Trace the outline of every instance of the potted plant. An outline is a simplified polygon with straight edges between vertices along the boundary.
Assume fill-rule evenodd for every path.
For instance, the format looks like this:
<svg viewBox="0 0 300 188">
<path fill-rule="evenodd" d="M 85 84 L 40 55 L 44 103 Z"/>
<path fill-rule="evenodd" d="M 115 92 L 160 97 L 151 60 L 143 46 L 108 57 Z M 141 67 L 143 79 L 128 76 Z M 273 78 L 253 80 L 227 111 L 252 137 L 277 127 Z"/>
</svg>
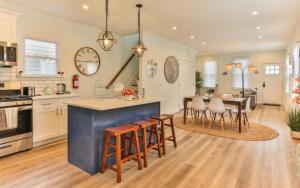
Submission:
<svg viewBox="0 0 300 188">
<path fill-rule="evenodd" d="M 195 76 L 195 80 L 196 94 L 200 95 L 200 90 L 202 86 L 203 80 L 202 79 L 201 72 L 197 71 L 196 70 Z"/>
<path fill-rule="evenodd" d="M 287 113 L 286 116 L 287 125 L 289 126 L 291 130 L 291 134 L 292 138 L 296 139 L 300 139 L 300 109 L 295 108 L 291 108 Z"/>
</svg>

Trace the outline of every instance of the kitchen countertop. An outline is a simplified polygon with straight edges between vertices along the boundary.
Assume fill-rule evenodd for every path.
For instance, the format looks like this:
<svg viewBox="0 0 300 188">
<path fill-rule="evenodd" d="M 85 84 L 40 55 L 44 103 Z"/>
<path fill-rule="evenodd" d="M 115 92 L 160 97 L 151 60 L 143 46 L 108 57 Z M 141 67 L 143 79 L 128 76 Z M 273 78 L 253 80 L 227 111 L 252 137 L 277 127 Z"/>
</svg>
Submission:
<svg viewBox="0 0 300 188">
<path fill-rule="evenodd" d="M 68 98 L 81 97 L 77 94 L 62 94 L 60 95 L 55 94 L 51 95 L 47 95 L 35 96 L 31 98 L 35 101 L 38 100 L 54 99 L 63 98 Z"/>
<path fill-rule="evenodd" d="M 99 98 L 93 98 L 91 99 L 81 99 L 69 100 L 65 102 L 65 104 L 85 108 L 97 110 L 101 111 L 106 110 L 121 108 L 126 107 L 134 106 L 138 105 L 147 104 L 151 103 L 160 102 L 161 100 L 157 98 L 151 98 L 137 99 L 129 101 L 122 98 L 105 98 L 107 99 Z"/>
</svg>

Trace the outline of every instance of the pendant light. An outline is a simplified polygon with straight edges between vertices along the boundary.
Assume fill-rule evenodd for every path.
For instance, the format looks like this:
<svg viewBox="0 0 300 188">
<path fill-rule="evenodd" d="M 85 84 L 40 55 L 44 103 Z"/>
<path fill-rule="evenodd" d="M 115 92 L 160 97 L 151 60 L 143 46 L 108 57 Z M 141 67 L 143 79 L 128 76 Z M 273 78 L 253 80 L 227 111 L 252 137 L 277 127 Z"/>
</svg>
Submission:
<svg viewBox="0 0 300 188">
<path fill-rule="evenodd" d="M 105 31 L 101 32 L 99 35 L 98 40 L 97 40 L 101 48 L 106 51 L 110 51 L 113 46 L 113 44 L 117 42 L 117 41 L 118 40 L 114 39 L 113 34 L 109 31 L 108 30 L 108 0 L 105 0 L 106 6 L 106 20 Z"/>
<path fill-rule="evenodd" d="M 134 54 L 135 54 L 140 57 L 144 55 L 147 50 L 147 49 L 144 44 L 141 40 L 140 22 L 140 9 L 144 6 L 141 4 L 137 4 L 136 6 L 138 9 L 138 31 L 139 37 L 138 41 L 134 47 L 132 49 Z"/>
</svg>

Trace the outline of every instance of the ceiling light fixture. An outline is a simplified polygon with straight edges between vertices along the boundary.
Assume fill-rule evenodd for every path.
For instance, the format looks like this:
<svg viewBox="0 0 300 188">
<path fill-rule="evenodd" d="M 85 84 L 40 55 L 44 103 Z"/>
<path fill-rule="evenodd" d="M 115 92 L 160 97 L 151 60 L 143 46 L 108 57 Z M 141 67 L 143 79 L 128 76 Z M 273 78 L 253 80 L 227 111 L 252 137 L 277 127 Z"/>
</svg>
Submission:
<svg viewBox="0 0 300 188">
<path fill-rule="evenodd" d="M 83 7 L 82 8 L 86 10 L 90 9 L 89 8 L 89 6 L 85 4 L 81 6 Z"/>
<path fill-rule="evenodd" d="M 177 30 L 177 28 L 178 27 L 174 26 L 173 25 L 172 30 Z"/>
<path fill-rule="evenodd" d="M 140 57 L 144 55 L 147 50 L 147 49 L 144 44 L 141 40 L 140 20 L 141 20 L 140 15 L 140 9 L 144 6 L 141 4 L 137 4 L 136 6 L 138 9 L 138 31 L 139 37 L 138 41 L 134 47 L 132 49 L 134 54 L 135 54 Z"/>
<path fill-rule="evenodd" d="M 190 39 L 194 40 L 192 39 L 196 38 L 192 35 L 190 37 Z"/>
<path fill-rule="evenodd" d="M 202 45 L 206 45 L 207 43 L 206 42 L 202 42 Z"/>
<path fill-rule="evenodd" d="M 253 16 L 258 15 L 258 11 L 252 11 L 252 15 L 255 15 Z"/>
<path fill-rule="evenodd" d="M 259 30 L 261 29 L 261 26 L 257 26 L 256 29 Z"/>
<path fill-rule="evenodd" d="M 263 36 L 261 35 L 258 36 L 259 39 L 263 39 Z"/>
<path fill-rule="evenodd" d="M 106 10 L 106 20 L 105 31 L 101 32 L 98 37 L 97 41 L 102 49 L 105 51 L 110 51 L 113 46 L 113 44 L 117 42 L 116 38 L 115 40 L 113 34 L 109 31 L 108 30 L 108 0 L 105 0 Z"/>
</svg>

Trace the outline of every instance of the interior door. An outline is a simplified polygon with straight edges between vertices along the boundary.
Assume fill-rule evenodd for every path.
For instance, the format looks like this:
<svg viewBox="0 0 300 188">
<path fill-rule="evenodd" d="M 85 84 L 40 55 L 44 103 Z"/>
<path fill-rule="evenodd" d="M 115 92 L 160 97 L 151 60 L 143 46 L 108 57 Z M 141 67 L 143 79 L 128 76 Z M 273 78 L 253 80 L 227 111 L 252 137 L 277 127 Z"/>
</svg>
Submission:
<svg viewBox="0 0 300 188">
<path fill-rule="evenodd" d="M 195 95 L 195 68 L 193 62 L 188 60 L 180 60 L 179 77 L 179 97 L 178 101 L 179 107 L 181 110 L 183 107 L 183 101 L 184 97 L 188 96 L 192 96 Z"/>
<path fill-rule="evenodd" d="M 282 76 L 282 68 L 281 64 L 263 64 L 263 69 L 261 70 L 264 70 L 262 80 L 262 103 L 264 104 L 277 105 L 281 105 L 282 101 L 282 81 L 283 83 Z"/>
</svg>

